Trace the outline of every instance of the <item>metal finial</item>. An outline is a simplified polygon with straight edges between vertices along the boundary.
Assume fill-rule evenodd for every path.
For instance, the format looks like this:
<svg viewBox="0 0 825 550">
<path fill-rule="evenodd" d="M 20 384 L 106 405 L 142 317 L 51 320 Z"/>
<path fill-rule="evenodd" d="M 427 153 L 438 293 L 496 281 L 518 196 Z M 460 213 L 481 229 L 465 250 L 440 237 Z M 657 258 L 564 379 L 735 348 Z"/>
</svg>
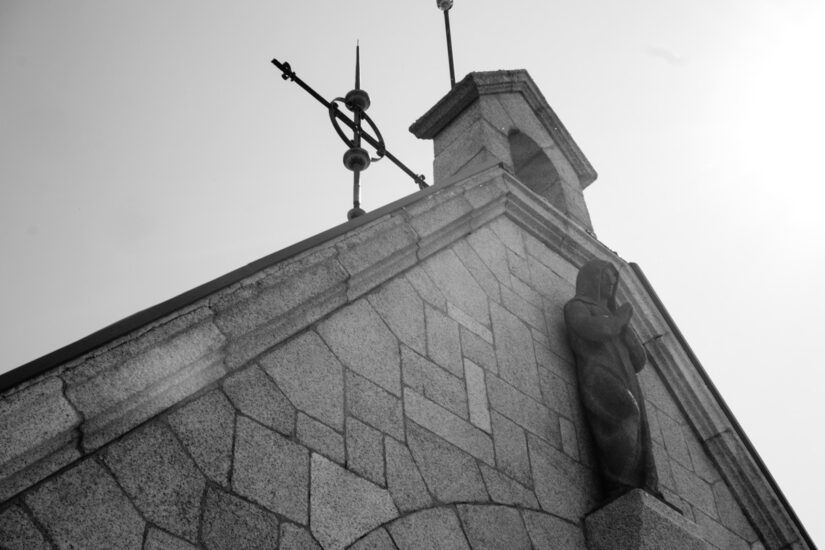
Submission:
<svg viewBox="0 0 825 550">
<path fill-rule="evenodd" d="M 455 74 L 453 56 L 450 25 L 449 18 L 449 12 L 453 5 L 453 0 L 436 0 L 438 8 L 442 10 L 444 14 L 447 46 L 449 67 L 451 88 L 455 87 Z"/>
<path fill-rule="evenodd" d="M 359 41 L 357 41 L 356 50 L 356 57 L 355 80 L 355 88 L 356 90 L 360 89 L 360 46 Z"/>
</svg>

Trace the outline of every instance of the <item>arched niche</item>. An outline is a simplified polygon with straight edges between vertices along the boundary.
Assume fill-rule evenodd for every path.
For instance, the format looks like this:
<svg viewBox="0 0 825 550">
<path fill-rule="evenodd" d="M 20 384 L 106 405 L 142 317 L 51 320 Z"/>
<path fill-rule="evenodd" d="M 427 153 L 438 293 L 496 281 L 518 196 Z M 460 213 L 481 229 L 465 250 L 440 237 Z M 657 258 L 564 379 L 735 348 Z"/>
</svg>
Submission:
<svg viewBox="0 0 825 550">
<path fill-rule="evenodd" d="M 508 135 L 510 150 L 516 177 L 530 189 L 547 200 L 554 206 L 563 212 L 567 212 L 567 207 L 559 174 L 555 167 L 545 153 L 532 138 L 515 128 Z"/>
</svg>

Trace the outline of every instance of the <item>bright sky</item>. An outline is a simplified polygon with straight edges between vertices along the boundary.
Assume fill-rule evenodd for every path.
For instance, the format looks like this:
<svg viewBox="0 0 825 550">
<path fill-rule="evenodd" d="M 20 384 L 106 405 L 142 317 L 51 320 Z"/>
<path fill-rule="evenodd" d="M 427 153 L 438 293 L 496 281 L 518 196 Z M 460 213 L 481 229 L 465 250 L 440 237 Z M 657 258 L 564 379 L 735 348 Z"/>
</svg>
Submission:
<svg viewBox="0 0 825 550">
<path fill-rule="evenodd" d="M 394 154 L 431 181 L 432 146 L 406 131 L 449 87 L 441 13 L 432 0 L 275 2 L 159 1 L 0 1 L 0 372 L 14 368 L 116 321 L 343 221 L 350 204 L 351 179 L 340 163 L 344 148 L 320 106 L 268 63 L 272 57 L 289 61 L 298 74 L 329 99 L 352 88 L 355 40 L 362 46 L 362 84 L 374 100 L 370 112 Z M 823 157 L 825 118 L 825 3 L 815 0 L 583 0 L 578 2 L 457 0 L 451 15 L 458 78 L 473 70 L 526 68 L 601 176 L 585 193 L 598 237 L 627 260 L 639 262 L 815 540 L 825 545 L 825 527 L 820 520 L 825 445 L 820 435 L 825 416 L 820 403 L 825 363 L 820 347 L 825 306 L 825 235 Z M 369 210 L 417 190 L 412 182 L 386 160 L 363 174 L 363 207 Z"/>
</svg>

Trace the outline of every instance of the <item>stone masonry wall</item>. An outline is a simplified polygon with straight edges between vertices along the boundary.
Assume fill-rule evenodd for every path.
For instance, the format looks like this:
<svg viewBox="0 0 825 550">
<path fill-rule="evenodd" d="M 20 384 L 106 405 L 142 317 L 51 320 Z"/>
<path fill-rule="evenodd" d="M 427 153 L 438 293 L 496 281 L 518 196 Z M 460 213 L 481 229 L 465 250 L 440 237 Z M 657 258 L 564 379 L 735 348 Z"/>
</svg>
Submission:
<svg viewBox="0 0 825 550">
<path fill-rule="evenodd" d="M 296 262 L 254 276 L 205 304 L 195 304 L 176 318 L 9 393 L 0 404 L 0 547 L 11 549 L 62 548 L 209 549 L 272 548 L 293 549 L 531 548 L 586 549 L 582 518 L 599 500 L 590 442 L 578 402 L 574 367 L 564 331 L 562 306 L 574 293 L 576 267 L 496 209 L 456 211 L 456 196 L 472 203 L 467 187 L 406 213 L 403 224 L 390 216 L 356 234 L 309 252 Z M 642 377 L 661 482 L 668 500 L 705 531 L 707 541 L 719 550 L 761 548 L 757 536 L 653 367 L 647 366 Z M 473 227 L 455 233 L 437 219 L 463 219 Z M 429 238 L 415 228 L 415 215 L 428 215 Z M 416 241 L 412 257 L 394 243 L 408 238 Z M 364 282 L 382 272 L 386 281 L 374 289 Z M 295 310 L 305 326 L 296 332 Z"/>
</svg>

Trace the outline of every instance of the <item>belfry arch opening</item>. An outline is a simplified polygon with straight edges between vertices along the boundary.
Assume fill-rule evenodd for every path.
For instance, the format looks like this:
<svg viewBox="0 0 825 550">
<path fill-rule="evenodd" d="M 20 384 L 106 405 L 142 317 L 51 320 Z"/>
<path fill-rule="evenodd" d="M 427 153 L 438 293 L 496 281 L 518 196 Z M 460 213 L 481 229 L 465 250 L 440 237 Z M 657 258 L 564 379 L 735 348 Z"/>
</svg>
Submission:
<svg viewBox="0 0 825 550">
<path fill-rule="evenodd" d="M 516 177 L 531 190 L 548 200 L 554 206 L 564 212 L 567 211 L 560 175 L 546 154 L 532 138 L 515 128 L 508 135 L 511 156 Z"/>
</svg>

